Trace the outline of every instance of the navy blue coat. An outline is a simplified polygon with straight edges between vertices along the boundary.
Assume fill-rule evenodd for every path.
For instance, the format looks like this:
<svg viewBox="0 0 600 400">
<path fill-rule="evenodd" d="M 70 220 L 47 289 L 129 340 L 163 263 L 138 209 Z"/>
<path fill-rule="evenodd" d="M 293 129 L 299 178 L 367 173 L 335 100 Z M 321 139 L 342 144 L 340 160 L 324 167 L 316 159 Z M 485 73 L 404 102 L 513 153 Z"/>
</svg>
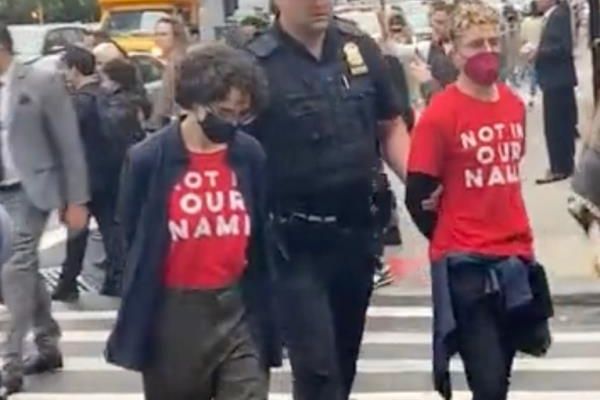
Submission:
<svg viewBox="0 0 600 400">
<path fill-rule="evenodd" d="M 170 242 L 167 207 L 170 194 L 176 183 L 185 171 L 189 161 L 178 123 L 173 123 L 130 150 L 122 176 L 119 218 L 124 230 L 128 253 L 127 264 L 124 278 L 122 302 L 114 328 L 109 338 L 105 354 L 107 361 L 127 369 L 142 371 L 152 359 L 154 325 L 164 292 L 163 283 L 163 268 Z M 248 254 L 249 264 L 242 282 L 242 286 L 251 329 L 260 350 L 265 367 L 281 365 L 281 344 L 274 320 L 273 304 L 271 299 L 273 275 L 269 227 L 265 204 L 265 154 L 259 143 L 251 137 L 240 132 L 229 146 L 227 157 L 230 165 L 237 175 L 239 186 L 249 212 L 253 229 Z"/>
</svg>

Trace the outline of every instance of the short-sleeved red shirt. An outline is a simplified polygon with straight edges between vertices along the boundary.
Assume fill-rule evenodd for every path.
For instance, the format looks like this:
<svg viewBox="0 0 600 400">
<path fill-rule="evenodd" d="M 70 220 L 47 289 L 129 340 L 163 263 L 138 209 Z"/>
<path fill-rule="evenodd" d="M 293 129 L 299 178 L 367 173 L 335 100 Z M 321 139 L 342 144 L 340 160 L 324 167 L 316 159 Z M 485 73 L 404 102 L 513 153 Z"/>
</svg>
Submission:
<svg viewBox="0 0 600 400">
<path fill-rule="evenodd" d="M 189 166 L 170 195 L 168 224 L 171 237 L 171 243 L 165 265 L 165 283 L 167 287 L 179 289 L 220 289 L 234 284 L 241 278 L 246 266 L 246 252 L 251 229 L 250 220 L 243 197 L 237 186 L 237 180 L 234 172 L 227 163 L 225 150 L 214 153 L 206 154 L 190 153 Z"/>
<path fill-rule="evenodd" d="M 485 102 L 464 94 L 456 85 L 451 85 L 436 96 L 420 118 L 413 132 L 408 171 L 424 173 L 439 178 L 444 188 L 439 206 L 437 223 L 430 245 L 430 257 L 434 261 L 454 252 L 467 252 L 499 256 L 518 255 L 528 257 L 533 257 L 533 238 L 521 190 L 520 175 L 520 164 L 525 154 L 525 108 L 521 100 L 505 85 L 498 84 L 499 100 L 492 102 Z"/>
</svg>

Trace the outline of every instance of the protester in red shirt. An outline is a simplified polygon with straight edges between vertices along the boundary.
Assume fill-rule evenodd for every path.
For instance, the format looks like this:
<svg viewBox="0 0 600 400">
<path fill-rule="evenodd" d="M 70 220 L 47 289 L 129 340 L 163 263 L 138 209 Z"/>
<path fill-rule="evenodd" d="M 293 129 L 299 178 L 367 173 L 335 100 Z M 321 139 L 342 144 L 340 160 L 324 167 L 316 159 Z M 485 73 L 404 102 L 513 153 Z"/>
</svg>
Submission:
<svg viewBox="0 0 600 400">
<path fill-rule="evenodd" d="M 265 322 L 273 316 L 268 303 L 270 275 L 264 194 L 264 166 L 266 158 L 259 142 L 242 132 L 266 99 L 266 79 L 256 64 L 244 53 L 219 44 L 209 44 L 190 49 L 180 65 L 176 88 L 176 100 L 184 111 L 184 116 L 132 150 L 125 168 L 123 185 L 122 218 L 129 251 L 128 276 L 117 324 L 108 343 L 107 359 L 115 364 L 142 372 L 145 396 L 149 400 L 183 399 L 214 400 L 266 400 L 268 391 L 268 367 L 278 362 L 268 354 L 266 343 L 274 334 L 265 328 Z"/>
<path fill-rule="evenodd" d="M 525 107 L 519 98 L 504 84 L 498 83 L 500 42 L 499 17 L 494 9 L 482 2 L 459 2 L 452 16 L 452 41 L 454 61 L 460 72 L 456 83 L 448 86 L 434 97 L 413 131 L 408 169 L 406 203 L 415 222 L 423 234 L 430 239 L 434 311 L 434 370 L 436 389 L 449 399 L 451 395 L 448 360 L 457 351 L 463 360 L 468 381 L 474 400 L 506 400 L 512 363 L 517 349 L 536 355 L 544 354 L 550 343 L 547 321 L 552 312 L 543 268 L 534 262 L 532 234 L 521 191 L 520 165 L 525 153 Z M 430 199 L 439 196 L 437 207 L 432 208 Z"/>
</svg>

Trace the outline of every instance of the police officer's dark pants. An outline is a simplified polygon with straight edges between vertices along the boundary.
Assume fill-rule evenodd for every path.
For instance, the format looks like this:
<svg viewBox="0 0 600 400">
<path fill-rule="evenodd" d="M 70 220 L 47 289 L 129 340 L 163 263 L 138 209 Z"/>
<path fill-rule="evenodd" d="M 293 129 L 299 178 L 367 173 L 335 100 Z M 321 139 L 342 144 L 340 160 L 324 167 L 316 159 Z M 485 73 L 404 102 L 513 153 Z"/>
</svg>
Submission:
<svg viewBox="0 0 600 400">
<path fill-rule="evenodd" d="M 452 300 L 457 326 L 457 338 L 458 350 L 464 364 L 467 380 L 473 395 L 473 400 L 507 400 L 509 384 L 513 360 L 516 352 L 510 343 L 509 334 L 510 330 L 504 322 L 500 311 L 498 298 L 490 296 L 485 297 L 485 278 L 484 273 L 474 273 L 472 268 L 461 271 L 460 268 L 454 268 L 450 276 L 450 284 Z"/>
<path fill-rule="evenodd" d="M 356 365 L 364 328 L 367 309 L 372 291 L 372 279 L 374 271 L 374 264 L 372 256 L 358 246 L 333 249 L 326 253 L 316 253 L 308 251 L 292 253 L 289 261 L 281 261 L 279 281 L 281 314 L 285 344 L 288 349 L 293 372 L 294 400 L 347 400 L 351 390 L 356 371 Z"/>
<path fill-rule="evenodd" d="M 563 174 L 570 175 L 574 170 L 575 141 L 577 134 L 577 106 L 573 87 L 566 87 L 543 91 L 543 97 L 544 129 L 550 165 L 550 172 L 557 174 Z"/>
<path fill-rule="evenodd" d="M 116 194 L 102 193 L 92 197 L 92 201 L 88 205 L 91 215 L 96 219 L 103 241 L 106 254 L 107 265 L 106 274 L 106 283 L 111 285 L 113 284 L 119 286 L 119 283 L 125 261 L 125 256 L 122 229 L 116 221 Z M 83 262 L 88 242 L 89 230 L 85 229 L 72 236 L 67 240 L 66 257 L 63 266 L 61 278 L 61 284 L 67 287 L 75 286 L 77 278 L 81 273 L 83 266 Z"/>
</svg>

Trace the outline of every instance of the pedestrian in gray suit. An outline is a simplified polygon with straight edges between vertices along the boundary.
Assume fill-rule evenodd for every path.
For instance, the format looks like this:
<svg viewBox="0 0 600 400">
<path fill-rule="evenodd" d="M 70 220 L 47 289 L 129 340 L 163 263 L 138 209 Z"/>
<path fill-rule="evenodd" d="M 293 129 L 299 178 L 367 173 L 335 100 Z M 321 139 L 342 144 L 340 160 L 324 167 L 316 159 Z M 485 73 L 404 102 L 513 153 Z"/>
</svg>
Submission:
<svg viewBox="0 0 600 400">
<path fill-rule="evenodd" d="M 41 373 L 62 367 L 62 356 L 58 346 L 60 330 L 51 313 L 51 301 L 39 268 L 38 246 L 50 211 L 60 210 L 63 221 L 71 229 L 80 229 L 86 226 L 88 219 L 86 204 L 89 200 L 85 161 L 75 112 L 62 79 L 57 75 L 19 64 L 13 57 L 12 39 L 6 25 L 0 25 L 0 205 L 4 206 L 12 220 L 14 232 L 13 253 L 2 269 L 1 283 L 4 300 L 11 317 L 5 346 L 4 385 L 8 395 L 22 390 L 24 374 Z M 30 328 L 34 331 L 38 353 L 30 359 L 23 361 L 23 341 Z"/>
</svg>

